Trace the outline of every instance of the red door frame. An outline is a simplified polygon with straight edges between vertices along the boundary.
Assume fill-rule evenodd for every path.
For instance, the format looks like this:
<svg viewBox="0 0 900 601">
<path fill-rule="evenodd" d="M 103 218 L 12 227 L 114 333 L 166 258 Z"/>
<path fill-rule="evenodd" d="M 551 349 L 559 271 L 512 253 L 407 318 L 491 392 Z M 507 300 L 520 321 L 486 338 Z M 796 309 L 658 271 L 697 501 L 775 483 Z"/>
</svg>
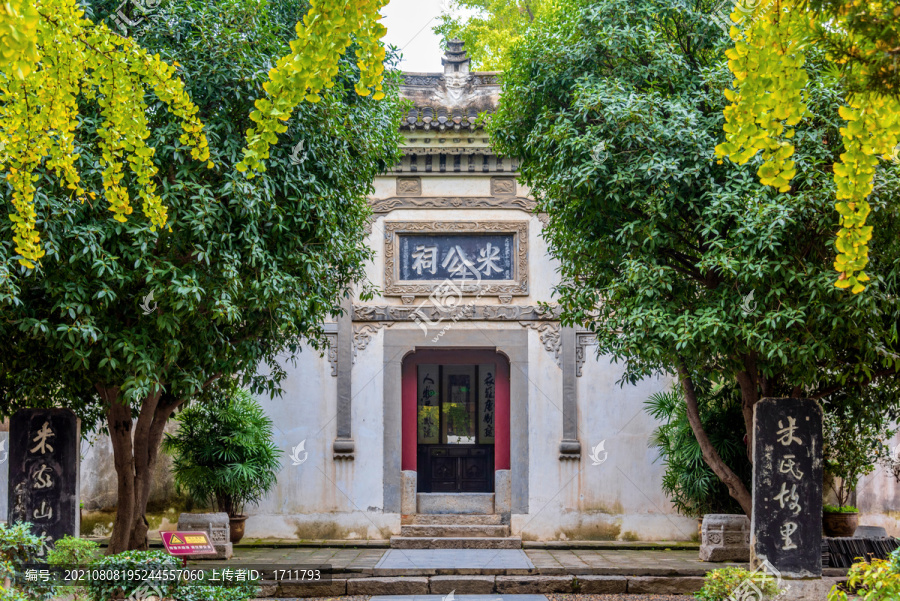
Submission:
<svg viewBox="0 0 900 601">
<path fill-rule="evenodd" d="M 494 470 L 510 470 L 510 372 L 508 358 L 502 354 L 493 350 L 477 349 L 423 349 L 405 357 L 402 364 L 402 380 L 401 399 L 402 455 L 401 462 L 402 470 L 417 471 L 417 365 L 422 364 L 439 364 L 450 365 L 495 363 L 497 376 L 495 387 L 495 417 Z"/>
</svg>

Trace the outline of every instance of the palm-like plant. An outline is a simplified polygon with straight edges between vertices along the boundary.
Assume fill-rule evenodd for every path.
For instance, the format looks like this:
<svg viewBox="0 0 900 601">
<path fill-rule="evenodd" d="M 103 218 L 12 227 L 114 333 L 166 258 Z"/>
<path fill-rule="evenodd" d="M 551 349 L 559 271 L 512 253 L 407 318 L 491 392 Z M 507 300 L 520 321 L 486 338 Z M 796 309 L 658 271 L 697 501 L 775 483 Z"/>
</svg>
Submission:
<svg viewBox="0 0 900 601">
<path fill-rule="evenodd" d="M 683 515 L 697 517 L 710 513 L 742 513 L 741 507 L 729 494 L 727 488 L 703 460 L 700 446 L 693 434 L 686 414 L 685 403 L 680 387 L 675 386 L 670 390 L 654 394 L 644 403 L 647 413 L 663 423 L 654 431 L 649 444 L 656 447 L 665 466 L 662 487 L 671 500 L 676 510 Z M 746 447 L 742 440 L 744 429 L 739 392 L 726 387 L 712 388 L 705 382 L 697 387 L 703 425 L 713 445 L 726 464 L 749 486 L 752 468 L 746 454 Z"/>
<path fill-rule="evenodd" d="M 167 434 L 163 446 L 164 450 L 173 456 L 173 468 L 175 483 L 179 490 L 185 491 L 198 503 L 226 513 L 231 517 L 242 516 L 246 504 L 257 504 L 275 483 L 280 466 L 281 451 L 272 443 L 272 423 L 256 400 L 244 389 L 232 386 L 217 398 L 189 406 L 175 419 L 180 423 L 176 435 Z"/>
</svg>

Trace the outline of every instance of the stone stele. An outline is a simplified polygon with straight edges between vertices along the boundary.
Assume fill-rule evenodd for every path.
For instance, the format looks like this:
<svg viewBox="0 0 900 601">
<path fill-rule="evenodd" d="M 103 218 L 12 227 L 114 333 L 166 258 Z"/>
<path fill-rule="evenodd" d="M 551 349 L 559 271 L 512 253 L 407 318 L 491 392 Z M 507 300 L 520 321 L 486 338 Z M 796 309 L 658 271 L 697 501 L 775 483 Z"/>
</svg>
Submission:
<svg viewBox="0 0 900 601">
<path fill-rule="evenodd" d="M 200 559 L 230 559 L 233 554 L 233 546 L 230 540 L 230 529 L 228 515 L 223 512 L 218 513 L 180 513 L 178 521 L 178 531 L 201 531 L 206 532 L 216 551 L 216 555 L 205 555 L 196 557 Z"/>
<path fill-rule="evenodd" d="M 708 514 L 703 517 L 701 529 L 701 543 L 699 556 L 702 561 L 713 562 L 723 562 L 727 561 L 748 562 L 750 558 L 750 520 L 747 516 L 740 514 Z"/>
</svg>

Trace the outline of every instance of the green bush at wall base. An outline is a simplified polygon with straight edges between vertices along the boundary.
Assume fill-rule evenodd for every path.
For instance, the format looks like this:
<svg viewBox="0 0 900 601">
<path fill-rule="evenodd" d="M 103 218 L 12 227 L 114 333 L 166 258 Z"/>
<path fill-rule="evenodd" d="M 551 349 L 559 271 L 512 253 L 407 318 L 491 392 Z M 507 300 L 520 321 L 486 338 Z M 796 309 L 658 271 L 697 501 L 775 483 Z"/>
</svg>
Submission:
<svg viewBox="0 0 900 601">
<path fill-rule="evenodd" d="M 737 590 L 745 591 L 749 582 L 764 595 L 764 599 L 771 599 L 777 595 L 779 590 L 771 575 L 760 572 L 751 572 L 742 568 L 729 567 L 709 572 L 706 576 L 703 588 L 695 594 L 695 599 L 702 601 L 730 601 Z M 757 598 L 756 596 L 746 598 Z"/>
</svg>

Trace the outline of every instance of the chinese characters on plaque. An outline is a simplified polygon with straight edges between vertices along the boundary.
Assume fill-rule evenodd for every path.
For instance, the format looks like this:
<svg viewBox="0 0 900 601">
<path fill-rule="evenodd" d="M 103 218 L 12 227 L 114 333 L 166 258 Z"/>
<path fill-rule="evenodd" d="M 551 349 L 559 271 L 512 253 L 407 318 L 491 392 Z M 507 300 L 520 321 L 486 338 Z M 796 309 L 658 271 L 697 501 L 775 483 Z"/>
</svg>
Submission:
<svg viewBox="0 0 900 601">
<path fill-rule="evenodd" d="M 432 235 L 402 234 L 399 241 L 399 272 L 400 280 L 408 281 L 455 280 L 459 279 L 476 280 L 492 280 L 501 281 L 514 279 L 513 252 L 515 234 L 475 235 L 441 234 Z"/>
<path fill-rule="evenodd" d="M 479 366 L 478 372 L 480 408 L 479 415 L 479 441 L 483 444 L 490 444 L 494 443 L 495 431 L 495 364 L 484 364 Z"/>
<path fill-rule="evenodd" d="M 79 532 L 80 513 L 78 496 L 80 448 L 80 424 L 74 413 L 65 409 L 22 409 L 10 419 L 9 458 L 9 498 L 8 519 L 11 524 L 18 521 L 33 523 L 34 534 L 46 534 L 51 542 L 67 534 L 77 536 Z"/>
<path fill-rule="evenodd" d="M 417 367 L 418 373 L 417 401 L 418 443 L 423 444 L 436 444 L 440 442 L 440 435 L 439 431 L 440 421 L 439 414 L 440 408 L 437 393 L 438 387 L 439 369 L 438 365 L 422 364 Z"/>
<path fill-rule="evenodd" d="M 784 576 L 797 578 L 820 577 L 822 573 L 821 552 L 822 530 L 822 485 L 823 479 L 822 438 L 822 410 L 813 399 L 776 399 L 766 398 L 755 405 L 753 432 L 753 504 L 751 548 L 751 561 L 754 568 L 766 560 Z"/>
</svg>

